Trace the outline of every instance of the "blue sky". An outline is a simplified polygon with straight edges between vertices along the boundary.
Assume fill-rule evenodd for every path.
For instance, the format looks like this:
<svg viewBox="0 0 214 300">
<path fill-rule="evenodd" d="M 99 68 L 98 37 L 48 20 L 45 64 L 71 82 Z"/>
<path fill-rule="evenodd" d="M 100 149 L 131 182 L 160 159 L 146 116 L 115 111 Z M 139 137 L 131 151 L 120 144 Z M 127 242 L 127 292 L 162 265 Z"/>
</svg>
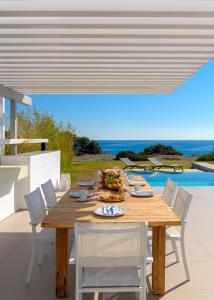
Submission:
<svg viewBox="0 0 214 300">
<path fill-rule="evenodd" d="M 52 114 L 57 121 L 70 121 L 78 135 L 87 136 L 93 139 L 166 139 L 172 140 L 181 139 L 214 139 L 214 60 L 207 64 L 201 70 L 182 86 L 176 90 L 173 94 L 165 96 L 154 95 L 33 95 L 33 104 L 38 110 Z"/>
</svg>

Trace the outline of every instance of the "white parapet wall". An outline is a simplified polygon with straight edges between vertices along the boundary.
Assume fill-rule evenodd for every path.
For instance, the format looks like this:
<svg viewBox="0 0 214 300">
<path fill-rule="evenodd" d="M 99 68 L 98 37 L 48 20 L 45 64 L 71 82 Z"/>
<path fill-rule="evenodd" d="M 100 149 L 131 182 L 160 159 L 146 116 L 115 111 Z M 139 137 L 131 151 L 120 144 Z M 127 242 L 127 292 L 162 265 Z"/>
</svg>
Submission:
<svg viewBox="0 0 214 300">
<path fill-rule="evenodd" d="M 9 182 L 13 182 L 13 187 L 11 184 L 11 189 L 9 194 L 9 188 L 5 190 L 4 195 L 0 195 L 0 201 L 3 206 L 5 201 L 11 201 L 11 193 L 14 193 L 13 202 L 14 207 L 14 211 L 21 209 L 25 209 L 26 205 L 24 199 L 24 195 L 32 191 L 38 187 L 43 183 L 49 179 L 53 181 L 54 186 L 57 188 L 59 183 L 60 177 L 60 151 L 40 151 L 38 152 L 32 152 L 15 155 L 1 156 L 1 163 L 2 173 L 9 166 L 14 169 L 18 170 L 16 174 L 12 172 L 12 171 L 8 173 Z M 4 199 L 8 198 L 9 200 L 2 200 L 3 196 Z M 12 192 L 13 188 L 14 192 Z"/>
<path fill-rule="evenodd" d="M 1 165 L 0 170 L 0 220 L 2 220 L 15 211 L 14 204 L 14 183 L 16 179 L 19 176 L 20 168 L 12 168 L 2 167 Z"/>
</svg>

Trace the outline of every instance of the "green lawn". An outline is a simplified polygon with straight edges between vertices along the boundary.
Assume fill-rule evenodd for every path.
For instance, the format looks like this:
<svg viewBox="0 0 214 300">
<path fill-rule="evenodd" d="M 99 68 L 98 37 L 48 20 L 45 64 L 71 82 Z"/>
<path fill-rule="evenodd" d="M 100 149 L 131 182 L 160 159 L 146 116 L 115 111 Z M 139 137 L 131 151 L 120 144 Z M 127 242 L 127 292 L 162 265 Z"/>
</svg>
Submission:
<svg viewBox="0 0 214 300">
<path fill-rule="evenodd" d="M 66 169 L 61 170 L 64 173 L 70 173 L 71 175 L 72 184 L 76 182 L 77 182 L 78 178 L 82 176 L 95 176 L 96 174 L 96 170 L 99 169 L 105 169 L 114 167 L 118 167 L 123 168 L 124 164 L 120 161 L 94 161 L 92 162 L 73 162 L 71 167 Z M 167 161 L 161 160 L 165 164 L 174 164 L 172 163 L 184 165 L 182 166 L 187 169 L 191 168 L 191 164 L 190 162 L 182 161 L 175 161 L 175 162 L 167 160 Z M 137 164 L 145 164 L 150 165 L 148 161 L 144 161 L 140 162 L 137 162 Z"/>
</svg>

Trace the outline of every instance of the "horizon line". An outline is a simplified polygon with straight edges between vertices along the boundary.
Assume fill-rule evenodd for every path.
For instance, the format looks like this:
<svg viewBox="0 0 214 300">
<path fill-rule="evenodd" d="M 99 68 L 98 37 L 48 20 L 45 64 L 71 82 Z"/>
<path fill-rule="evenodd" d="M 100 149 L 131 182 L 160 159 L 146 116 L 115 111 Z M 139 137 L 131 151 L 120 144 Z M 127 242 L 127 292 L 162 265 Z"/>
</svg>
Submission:
<svg viewBox="0 0 214 300">
<path fill-rule="evenodd" d="M 214 139 L 94 139 L 97 141 L 214 141 Z"/>
</svg>

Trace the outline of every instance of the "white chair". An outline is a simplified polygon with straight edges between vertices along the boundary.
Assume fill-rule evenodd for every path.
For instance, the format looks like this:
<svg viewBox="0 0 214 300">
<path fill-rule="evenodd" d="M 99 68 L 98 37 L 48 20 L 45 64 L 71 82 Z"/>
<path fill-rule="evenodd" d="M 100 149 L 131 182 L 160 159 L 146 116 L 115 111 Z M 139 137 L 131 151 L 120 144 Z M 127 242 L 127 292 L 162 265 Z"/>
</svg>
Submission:
<svg viewBox="0 0 214 300">
<path fill-rule="evenodd" d="M 46 215 L 46 211 L 44 201 L 42 196 L 41 191 L 38 187 L 36 190 L 24 196 L 25 198 L 26 204 L 29 211 L 30 217 L 30 224 L 32 227 L 32 250 L 28 270 L 26 281 L 26 283 L 29 283 L 31 278 L 32 271 L 36 255 L 39 249 L 41 252 L 38 260 L 38 264 L 41 265 L 42 261 L 43 258 L 46 253 L 45 251 L 47 248 L 47 244 L 46 247 L 42 245 L 41 244 L 45 242 L 53 242 L 54 240 L 55 234 L 54 230 L 50 229 L 45 229 L 38 233 L 37 232 L 37 227 L 41 222 L 45 216 Z M 38 246 L 38 241 L 40 245 L 41 246 L 43 246 L 41 251 Z"/>
<path fill-rule="evenodd" d="M 48 181 L 43 184 L 41 184 L 41 186 L 46 202 L 48 211 L 50 210 L 56 205 L 57 201 L 55 190 L 51 180 L 50 178 Z"/>
<path fill-rule="evenodd" d="M 187 222 L 187 215 L 192 198 L 192 195 L 190 194 L 182 188 L 180 187 L 176 196 L 175 203 L 174 202 L 173 210 L 177 216 L 181 219 L 181 224 L 180 231 L 175 227 L 168 227 L 166 230 L 166 237 L 171 241 L 173 250 L 175 254 L 177 262 L 178 261 L 179 263 L 179 257 L 177 249 L 176 241 L 179 240 L 181 243 L 181 252 L 187 280 L 190 280 L 190 277 L 187 262 L 185 248 L 185 226 Z"/>
<path fill-rule="evenodd" d="M 178 190 L 178 187 L 175 182 L 172 181 L 172 180 L 168 178 L 163 192 L 162 198 L 167 205 L 171 207 L 173 207 L 175 199 L 176 194 Z"/>
<path fill-rule="evenodd" d="M 146 300 L 146 269 L 148 246 L 148 239 L 147 234 L 148 228 L 146 224 L 81 224 L 77 223 L 75 226 L 75 246 L 73 245 L 69 262 L 72 264 L 76 262 L 76 292 L 75 300 L 82 300 L 82 293 L 94 293 L 97 299 L 99 292 L 139 292 L 140 300 Z"/>
</svg>

